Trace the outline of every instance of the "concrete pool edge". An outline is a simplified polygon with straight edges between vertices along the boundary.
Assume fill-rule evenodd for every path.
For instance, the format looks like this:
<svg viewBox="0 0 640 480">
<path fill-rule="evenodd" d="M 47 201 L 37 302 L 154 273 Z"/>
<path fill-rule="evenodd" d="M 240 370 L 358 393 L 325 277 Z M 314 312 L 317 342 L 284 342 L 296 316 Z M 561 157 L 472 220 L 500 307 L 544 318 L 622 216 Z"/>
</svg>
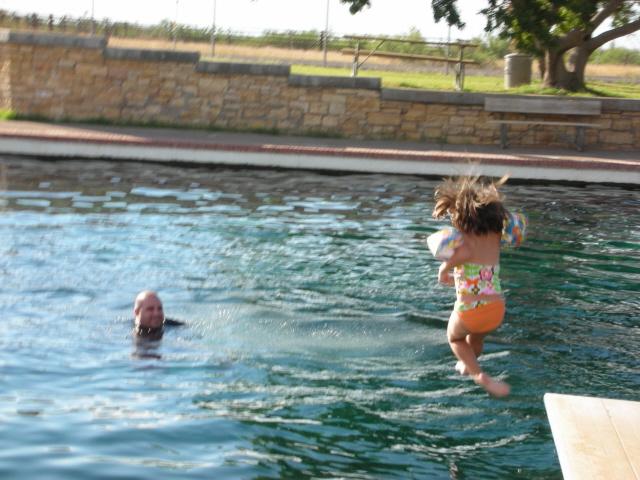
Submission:
<svg viewBox="0 0 640 480">
<path fill-rule="evenodd" d="M 488 149 L 469 151 L 463 146 L 453 146 L 449 149 L 427 148 L 418 150 L 410 143 L 404 149 L 390 142 L 388 147 L 382 142 L 371 143 L 372 147 L 355 141 L 351 147 L 346 141 L 332 143 L 326 139 L 296 139 L 290 143 L 286 137 L 246 135 L 217 133 L 213 141 L 201 132 L 122 128 L 104 128 L 89 126 L 65 126 L 42 123 L 6 121 L 0 123 L 0 153 L 48 158 L 81 158 L 111 160 L 127 160 L 215 165 L 267 167 L 337 171 L 448 176 L 473 172 L 497 177 L 507 172 L 515 179 L 627 184 L 640 185 L 640 162 L 632 153 L 617 155 L 613 153 L 581 154 L 574 152 L 514 152 Z"/>
</svg>

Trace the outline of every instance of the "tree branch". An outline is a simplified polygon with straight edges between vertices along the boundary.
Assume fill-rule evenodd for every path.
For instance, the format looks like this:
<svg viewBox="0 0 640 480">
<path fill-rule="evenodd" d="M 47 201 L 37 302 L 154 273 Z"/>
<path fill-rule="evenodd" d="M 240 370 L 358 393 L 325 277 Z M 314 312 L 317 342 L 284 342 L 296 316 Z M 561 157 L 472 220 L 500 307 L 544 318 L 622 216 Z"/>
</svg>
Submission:
<svg viewBox="0 0 640 480">
<path fill-rule="evenodd" d="M 585 43 L 584 38 L 586 33 L 585 30 L 573 29 L 562 36 L 557 38 L 556 51 L 564 52 L 581 44 Z"/>
<path fill-rule="evenodd" d="M 639 19 L 622 26 L 607 31 L 597 36 L 590 39 L 586 44 L 588 50 L 593 51 L 599 48 L 606 43 L 617 38 L 628 35 L 636 31 L 640 30 L 640 19 Z"/>
<path fill-rule="evenodd" d="M 612 0 L 603 7 L 603 8 L 594 15 L 589 23 L 590 23 L 591 27 L 591 32 L 595 31 L 599 26 L 621 6 L 624 2 L 624 0 Z"/>
</svg>

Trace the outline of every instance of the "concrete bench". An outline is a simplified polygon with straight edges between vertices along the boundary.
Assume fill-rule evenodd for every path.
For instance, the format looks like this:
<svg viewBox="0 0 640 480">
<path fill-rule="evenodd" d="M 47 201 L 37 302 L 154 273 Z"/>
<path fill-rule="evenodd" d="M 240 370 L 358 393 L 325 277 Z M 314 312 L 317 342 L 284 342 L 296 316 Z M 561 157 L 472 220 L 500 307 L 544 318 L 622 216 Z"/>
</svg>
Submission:
<svg viewBox="0 0 640 480">
<path fill-rule="evenodd" d="M 602 125 L 583 121 L 601 114 L 602 104 L 600 100 L 582 99 L 534 98 L 526 98 L 506 96 L 499 97 L 485 97 L 484 111 L 500 114 L 500 118 L 488 121 L 490 123 L 500 125 L 500 141 L 502 149 L 508 147 L 508 125 L 523 125 L 562 126 L 575 128 L 575 135 L 573 139 L 574 146 L 581 152 L 584 148 L 584 129 L 589 128 L 602 128 Z M 512 113 L 521 114 L 528 118 L 516 120 L 512 119 L 505 119 L 505 114 Z M 559 121 L 549 120 L 549 116 L 573 117 L 577 120 L 563 120 Z"/>
</svg>

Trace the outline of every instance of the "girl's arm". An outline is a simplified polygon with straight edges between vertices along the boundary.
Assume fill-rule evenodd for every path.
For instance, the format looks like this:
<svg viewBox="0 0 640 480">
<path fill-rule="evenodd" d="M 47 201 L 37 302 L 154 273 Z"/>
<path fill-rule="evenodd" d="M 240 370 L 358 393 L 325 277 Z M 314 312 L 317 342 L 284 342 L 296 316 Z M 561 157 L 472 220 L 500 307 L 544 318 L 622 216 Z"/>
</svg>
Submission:
<svg viewBox="0 0 640 480">
<path fill-rule="evenodd" d="M 451 257 L 440 265 L 438 276 L 438 281 L 446 285 L 453 285 L 453 279 L 451 278 L 450 271 L 456 266 L 464 263 L 471 257 L 471 251 L 464 243 L 456 249 Z"/>
</svg>

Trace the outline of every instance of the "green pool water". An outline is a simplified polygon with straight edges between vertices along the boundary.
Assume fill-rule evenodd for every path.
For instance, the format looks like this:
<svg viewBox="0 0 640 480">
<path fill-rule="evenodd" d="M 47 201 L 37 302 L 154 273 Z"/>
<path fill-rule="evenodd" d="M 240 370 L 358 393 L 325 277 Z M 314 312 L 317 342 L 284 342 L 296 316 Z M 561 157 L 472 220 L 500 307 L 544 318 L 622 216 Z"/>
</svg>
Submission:
<svg viewBox="0 0 640 480">
<path fill-rule="evenodd" d="M 523 248 L 502 253 L 502 280 L 509 301 L 505 325 L 488 339 L 481 365 L 513 386 L 511 397 L 494 401 L 470 381 L 457 375 L 444 333 L 453 298 L 451 289 L 436 285 L 437 265 L 424 246 L 425 237 L 445 224 L 430 219 L 435 180 L 409 176 L 324 174 L 278 170 L 173 167 L 147 164 L 82 161 L 52 162 L 5 158 L 0 163 L 0 291 L 0 478 L 86 479 L 91 478 L 335 478 L 362 479 L 453 478 L 457 479 L 562 478 L 542 400 L 545 391 L 639 400 L 640 310 L 640 194 L 635 190 L 600 185 L 512 184 L 505 186 L 508 206 L 530 216 L 530 235 Z M 160 343 L 136 344 L 131 337 L 132 301 L 138 291 L 149 288 L 160 292 L 167 314 L 188 324 L 168 331 Z"/>
</svg>

